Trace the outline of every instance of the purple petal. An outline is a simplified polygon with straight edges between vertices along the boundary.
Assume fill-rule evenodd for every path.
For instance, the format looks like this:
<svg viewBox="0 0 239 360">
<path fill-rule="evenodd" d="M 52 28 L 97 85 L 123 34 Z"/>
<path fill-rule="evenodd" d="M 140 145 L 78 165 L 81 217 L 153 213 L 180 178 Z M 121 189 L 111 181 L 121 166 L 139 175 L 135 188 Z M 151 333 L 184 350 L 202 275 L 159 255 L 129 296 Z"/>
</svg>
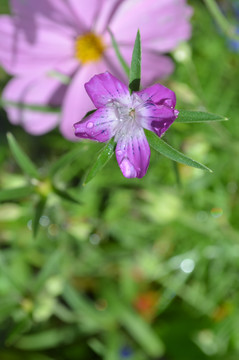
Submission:
<svg viewBox="0 0 239 360">
<path fill-rule="evenodd" d="M 152 86 L 141 91 L 137 92 L 137 95 L 141 97 L 142 100 L 147 101 L 151 101 L 158 105 L 162 105 L 165 104 L 170 107 L 175 107 L 176 103 L 176 96 L 174 92 L 160 84 L 156 84 Z"/>
<path fill-rule="evenodd" d="M 117 121 L 114 110 L 112 108 L 102 107 L 94 112 L 94 113 L 87 117 L 83 120 L 75 124 L 74 125 L 75 131 L 75 135 L 80 138 L 93 140 L 101 142 L 106 142 L 115 135 L 115 129 Z"/>
<path fill-rule="evenodd" d="M 120 139 L 117 144 L 116 151 L 116 155 L 117 161 L 121 170 L 123 174 L 126 178 L 142 178 L 146 173 L 149 165 L 150 157 L 150 148 L 144 133 L 143 130 L 140 130 L 136 133 L 131 136 L 127 136 Z"/>
<path fill-rule="evenodd" d="M 78 70 L 68 88 L 63 104 L 63 108 L 62 119 L 60 129 L 64 137 L 68 138 L 69 140 L 76 141 L 76 138 L 74 134 L 73 125 L 78 122 L 85 116 L 87 112 L 93 109 L 94 107 L 83 85 L 91 78 L 93 74 L 104 71 L 106 66 L 104 62 L 99 62 L 97 63 L 93 63 L 84 66 Z"/>
<path fill-rule="evenodd" d="M 128 44 L 132 44 L 136 32 L 140 24 L 141 39 L 144 46 L 161 52 L 167 52 L 173 49 L 180 42 L 189 38 L 191 34 L 191 27 L 189 23 L 189 18 L 192 12 L 190 7 L 187 5 L 185 0 L 162 0 L 158 1 L 152 0 L 127 0 L 129 1 L 124 1 L 113 18 L 109 26 L 116 36 L 118 43 Z"/>
<path fill-rule="evenodd" d="M 129 92 L 127 86 L 111 74 L 108 72 L 93 76 L 89 82 L 85 84 L 85 88 L 92 101 L 97 108 L 101 107 L 107 104 L 111 100 L 119 99 L 123 103 L 128 104 L 130 100 Z"/>
<path fill-rule="evenodd" d="M 61 84 L 57 79 L 48 76 L 40 77 L 35 77 L 29 76 L 27 77 L 21 77 L 10 80 L 3 92 L 2 97 L 4 101 L 10 101 L 8 102 L 23 104 L 27 106 L 29 105 L 46 106 L 46 105 L 59 106 L 66 91 L 66 86 Z M 17 125 L 22 125 L 25 129 L 28 132 L 35 135 L 39 135 L 47 132 L 53 129 L 59 121 L 59 113 L 44 112 L 36 110 L 30 110 L 25 107 L 10 105 L 11 104 L 5 106 L 10 122 Z"/>
<path fill-rule="evenodd" d="M 143 127 L 156 133 L 160 138 L 167 129 L 168 129 L 178 116 L 178 111 L 168 106 L 162 105 L 157 105 L 151 102 L 146 102 L 137 112 L 137 122 Z"/>
<path fill-rule="evenodd" d="M 6 71 L 12 74 L 21 74 L 26 73 L 26 74 L 49 70 L 67 58 L 72 59 L 74 52 L 74 41 L 69 37 L 65 36 L 65 34 L 59 31 L 51 31 L 43 26 L 37 34 L 37 38 L 34 42 L 30 42 L 26 37 L 24 33 L 19 26 L 19 22 L 18 18 L 13 18 L 4 15 L 0 17 L 0 65 L 4 67 Z M 28 31 L 33 31 L 30 27 Z"/>
</svg>

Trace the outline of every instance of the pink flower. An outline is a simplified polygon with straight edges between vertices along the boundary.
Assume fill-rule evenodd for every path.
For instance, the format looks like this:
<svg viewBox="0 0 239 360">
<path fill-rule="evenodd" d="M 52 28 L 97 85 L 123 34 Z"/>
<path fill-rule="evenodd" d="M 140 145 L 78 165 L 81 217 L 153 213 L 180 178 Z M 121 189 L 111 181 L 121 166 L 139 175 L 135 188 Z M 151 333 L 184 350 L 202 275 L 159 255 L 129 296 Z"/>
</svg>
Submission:
<svg viewBox="0 0 239 360">
<path fill-rule="evenodd" d="M 107 28 L 111 29 L 119 44 L 122 52 L 129 64 L 136 32 L 140 27 L 142 43 L 142 72 L 145 86 L 160 78 L 171 73 L 173 69 L 173 64 L 170 58 L 159 54 L 170 51 L 177 46 L 179 42 L 190 37 L 191 28 L 188 20 L 191 14 L 191 8 L 186 4 L 186 0 L 33 0 L 11 0 L 13 16 L 1 15 L 0 20 L 0 64 L 14 77 L 8 84 L 3 93 L 3 99 L 9 103 L 6 107 L 10 121 L 14 124 L 20 124 L 29 132 L 36 135 L 42 134 L 51 130 L 58 124 L 63 135 L 68 138 L 74 140 L 72 125 L 88 111 L 92 105 L 85 93 L 83 84 L 94 74 L 108 70 L 121 79 L 126 80 L 113 50 Z M 62 115 L 53 112 L 45 113 L 26 108 L 13 106 L 13 103 L 30 104 L 41 106 L 62 106 Z M 72 80 L 68 86 L 61 78 Z"/>
<path fill-rule="evenodd" d="M 160 137 L 167 130 L 177 117 L 179 112 L 175 110 L 176 100 L 175 93 L 162 85 L 156 84 L 141 91 L 133 92 L 131 96 L 126 85 L 106 71 L 105 73 L 94 76 L 85 86 L 86 91 L 97 109 L 94 113 L 74 125 L 75 129 L 75 135 L 80 138 L 84 138 L 94 140 L 101 142 L 105 142 L 114 137 L 114 141 L 117 143 L 116 150 L 116 157 L 120 168 L 124 176 L 128 178 L 142 178 L 146 173 L 149 165 L 150 155 L 150 149 L 143 128 L 153 131 Z"/>
</svg>

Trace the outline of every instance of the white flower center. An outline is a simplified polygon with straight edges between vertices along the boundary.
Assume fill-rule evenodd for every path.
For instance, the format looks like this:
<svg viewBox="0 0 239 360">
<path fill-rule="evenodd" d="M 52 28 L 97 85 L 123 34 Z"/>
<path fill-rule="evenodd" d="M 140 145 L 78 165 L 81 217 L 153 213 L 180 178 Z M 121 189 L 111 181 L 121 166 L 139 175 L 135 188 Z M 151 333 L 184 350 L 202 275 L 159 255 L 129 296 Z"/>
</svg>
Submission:
<svg viewBox="0 0 239 360">
<path fill-rule="evenodd" d="M 116 120 L 115 125 L 115 141 L 117 142 L 120 138 L 128 136 L 132 136 L 132 134 L 136 134 L 142 127 L 137 120 L 138 111 L 143 108 L 145 103 L 138 95 L 134 93 L 130 98 L 110 101 L 108 104 L 109 107 L 113 108 L 117 122 Z"/>
</svg>

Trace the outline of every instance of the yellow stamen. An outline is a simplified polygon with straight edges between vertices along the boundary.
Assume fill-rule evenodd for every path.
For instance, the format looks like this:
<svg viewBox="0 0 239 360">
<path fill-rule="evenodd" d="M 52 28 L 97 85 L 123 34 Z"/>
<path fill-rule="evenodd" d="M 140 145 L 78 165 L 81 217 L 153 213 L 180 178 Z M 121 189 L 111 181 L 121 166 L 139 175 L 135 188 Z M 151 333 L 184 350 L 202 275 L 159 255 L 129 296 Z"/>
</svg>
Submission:
<svg viewBox="0 0 239 360">
<path fill-rule="evenodd" d="M 99 60 L 102 56 L 103 53 L 105 49 L 105 46 L 103 42 L 101 37 L 93 33 L 89 32 L 77 38 L 75 48 L 75 55 L 78 60 L 82 63 L 84 64 L 90 62 L 95 62 Z"/>
</svg>

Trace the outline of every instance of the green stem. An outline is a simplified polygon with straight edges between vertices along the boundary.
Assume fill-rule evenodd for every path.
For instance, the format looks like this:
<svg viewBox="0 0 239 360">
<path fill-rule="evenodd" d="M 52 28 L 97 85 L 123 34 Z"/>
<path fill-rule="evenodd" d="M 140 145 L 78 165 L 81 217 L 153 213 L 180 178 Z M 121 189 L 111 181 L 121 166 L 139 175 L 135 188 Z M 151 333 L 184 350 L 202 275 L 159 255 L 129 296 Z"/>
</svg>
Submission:
<svg viewBox="0 0 239 360">
<path fill-rule="evenodd" d="M 235 32 L 235 27 L 230 24 L 226 18 L 222 13 L 219 8 L 215 0 L 204 0 L 205 3 L 212 16 L 213 16 L 215 20 L 225 34 L 232 39 L 235 40 L 239 41 L 239 37 Z"/>
</svg>

